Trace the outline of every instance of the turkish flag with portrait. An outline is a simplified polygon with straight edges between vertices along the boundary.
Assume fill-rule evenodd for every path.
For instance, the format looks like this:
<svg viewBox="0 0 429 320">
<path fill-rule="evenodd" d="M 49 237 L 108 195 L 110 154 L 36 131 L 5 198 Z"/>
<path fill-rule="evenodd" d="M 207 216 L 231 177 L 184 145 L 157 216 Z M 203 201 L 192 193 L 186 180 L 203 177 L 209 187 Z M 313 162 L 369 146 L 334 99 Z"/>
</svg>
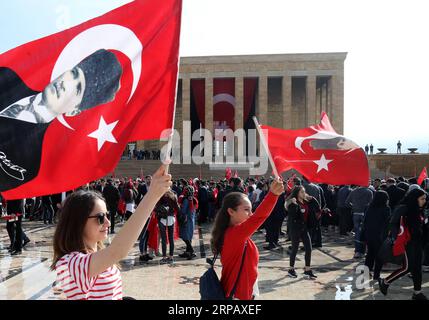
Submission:
<svg viewBox="0 0 429 320">
<path fill-rule="evenodd" d="M 173 126 L 178 70 L 182 0 L 136 0 L 104 15 L 50 36 L 23 45 L 0 55 L 0 191 L 6 199 L 20 199 L 70 190 L 103 176 L 113 171 L 129 141 L 157 139 L 168 137 Z"/>
<path fill-rule="evenodd" d="M 322 113 L 320 124 L 306 128 L 295 130 L 285 130 L 263 125 L 260 126 L 267 142 L 268 147 L 276 167 L 279 173 L 294 169 L 306 177 L 309 181 L 317 183 L 323 183 L 335 185 L 350 184 L 364 186 L 369 186 L 369 170 L 367 157 L 363 149 L 350 140 L 336 133 L 330 122 L 326 113 Z"/>
</svg>

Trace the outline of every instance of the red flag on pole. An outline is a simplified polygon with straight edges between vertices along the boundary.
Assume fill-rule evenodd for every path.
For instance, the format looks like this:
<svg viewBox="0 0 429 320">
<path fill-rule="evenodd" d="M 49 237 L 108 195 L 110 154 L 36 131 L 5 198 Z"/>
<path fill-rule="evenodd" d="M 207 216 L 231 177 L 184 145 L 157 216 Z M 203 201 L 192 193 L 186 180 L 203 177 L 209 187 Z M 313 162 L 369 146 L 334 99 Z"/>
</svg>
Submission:
<svg viewBox="0 0 429 320">
<path fill-rule="evenodd" d="M 368 186 L 369 182 L 369 171 L 367 158 L 363 149 L 350 140 L 336 133 L 331 125 L 326 113 L 322 113 L 321 124 L 298 130 L 285 130 L 262 125 L 260 126 L 264 133 L 265 138 L 276 168 L 280 173 L 293 168 L 302 174 L 310 181 L 318 183 L 325 183 L 337 185 L 346 184 L 353 184 L 357 185 Z"/>
<path fill-rule="evenodd" d="M 143 181 L 144 177 L 143 170 L 141 167 L 140 172 L 140 177 Z"/>
<path fill-rule="evenodd" d="M 232 176 L 232 172 L 231 168 L 227 167 L 229 168 L 226 168 L 225 173 L 225 177 L 228 181 Z"/>
<path fill-rule="evenodd" d="M 418 185 L 422 185 L 423 181 L 427 178 L 428 178 L 427 169 L 428 168 L 424 167 L 418 178 L 417 183 L 418 181 Z"/>
<path fill-rule="evenodd" d="M 160 139 L 163 130 L 173 128 L 179 56 L 179 44 L 182 0 L 135 0 L 104 15 L 64 31 L 23 45 L 0 55 L 0 192 L 8 199 L 26 198 L 69 190 L 112 172 L 128 142 L 139 140 Z"/>
</svg>

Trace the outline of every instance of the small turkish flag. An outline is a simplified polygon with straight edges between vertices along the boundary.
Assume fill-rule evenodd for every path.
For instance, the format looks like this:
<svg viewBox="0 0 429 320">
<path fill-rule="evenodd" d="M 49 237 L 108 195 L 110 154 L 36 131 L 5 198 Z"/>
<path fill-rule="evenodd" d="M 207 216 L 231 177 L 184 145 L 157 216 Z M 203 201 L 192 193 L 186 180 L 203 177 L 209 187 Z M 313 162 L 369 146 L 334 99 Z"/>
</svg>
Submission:
<svg viewBox="0 0 429 320">
<path fill-rule="evenodd" d="M 228 181 L 232 176 L 232 172 L 231 168 L 226 168 L 225 173 L 225 177 Z"/>
<path fill-rule="evenodd" d="M 70 190 L 103 176 L 114 170 L 128 141 L 159 139 L 168 135 L 164 130 L 173 128 L 174 109 L 178 71 L 180 31 L 182 0 L 136 0 L 104 15 L 67 30 L 23 45 L 0 55 L 0 192 L 8 199 L 26 198 Z"/>
<path fill-rule="evenodd" d="M 284 172 L 292 168 L 296 170 L 306 177 L 311 182 L 332 184 L 334 185 L 351 184 L 364 186 L 368 186 L 369 182 L 369 171 L 367 158 L 363 149 L 350 140 L 336 133 L 331 125 L 326 113 L 322 113 L 321 124 L 298 130 L 285 130 L 262 125 L 260 126 L 264 133 L 271 155 L 279 173 Z"/>
<path fill-rule="evenodd" d="M 293 189 L 294 185 L 294 179 L 296 178 L 296 174 L 293 174 L 287 181 L 287 191 L 289 192 Z"/>
<path fill-rule="evenodd" d="M 427 169 L 428 168 L 424 167 L 418 178 L 418 185 L 422 185 L 423 181 L 428 178 Z"/>
</svg>

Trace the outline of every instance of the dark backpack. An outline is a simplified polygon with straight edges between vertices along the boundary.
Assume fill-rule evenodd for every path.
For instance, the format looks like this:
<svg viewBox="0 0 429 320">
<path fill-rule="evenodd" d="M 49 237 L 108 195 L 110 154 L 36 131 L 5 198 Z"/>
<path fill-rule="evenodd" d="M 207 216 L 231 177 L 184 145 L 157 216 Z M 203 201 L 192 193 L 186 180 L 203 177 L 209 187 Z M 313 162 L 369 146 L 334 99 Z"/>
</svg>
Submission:
<svg viewBox="0 0 429 320">
<path fill-rule="evenodd" d="M 210 267 L 200 278 L 199 286 L 200 290 L 201 300 L 231 300 L 233 299 L 240 276 L 244 262 L 245 255 L 247 247 L 247 242 L 246 242 L 239 271 L 236 281 L 229 297 L 226 297 L 225 293 L 223 289 L 220 281 L 214 269 L 214 265 L 218 255 L 216 254 L 213 259 L 206 259 L 207 263 L 209 263 Z"/>
</svg>

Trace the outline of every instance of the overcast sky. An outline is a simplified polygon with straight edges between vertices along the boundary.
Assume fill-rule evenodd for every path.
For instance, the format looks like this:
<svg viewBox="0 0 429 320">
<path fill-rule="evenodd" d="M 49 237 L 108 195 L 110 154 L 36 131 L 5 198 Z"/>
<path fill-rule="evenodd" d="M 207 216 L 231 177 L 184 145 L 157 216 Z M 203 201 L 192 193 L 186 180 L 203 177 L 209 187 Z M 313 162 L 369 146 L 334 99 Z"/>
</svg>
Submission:
<svg viewBox="0 0 429 320">
<path fill-rule="evenodd" d="M 394 152 L 399 138 L 403 144 L 403 148 L 418 147 L 420 152 L 429 152 L 429 104 L 428 100 L 429 74 L 429 48 L 428 44 L 429 22 L 429 2 L 424 0 L 361 0 L 357 1 L 331 0 L 263 0 L 184 0 L 182 19 L 181 56 L 249 54 L 302 53 L 325 52 L 348 52 L 345 67 L 345 135 L 363 146 L 367 143 L 373 143 L 375 148 L 385 147 Z M 77 24 L 104 13 L 129 1 L 125 0 L 16 0 L 12 1 L 0 1 L 0 53 L 19 45 Z"/>
</svg>

